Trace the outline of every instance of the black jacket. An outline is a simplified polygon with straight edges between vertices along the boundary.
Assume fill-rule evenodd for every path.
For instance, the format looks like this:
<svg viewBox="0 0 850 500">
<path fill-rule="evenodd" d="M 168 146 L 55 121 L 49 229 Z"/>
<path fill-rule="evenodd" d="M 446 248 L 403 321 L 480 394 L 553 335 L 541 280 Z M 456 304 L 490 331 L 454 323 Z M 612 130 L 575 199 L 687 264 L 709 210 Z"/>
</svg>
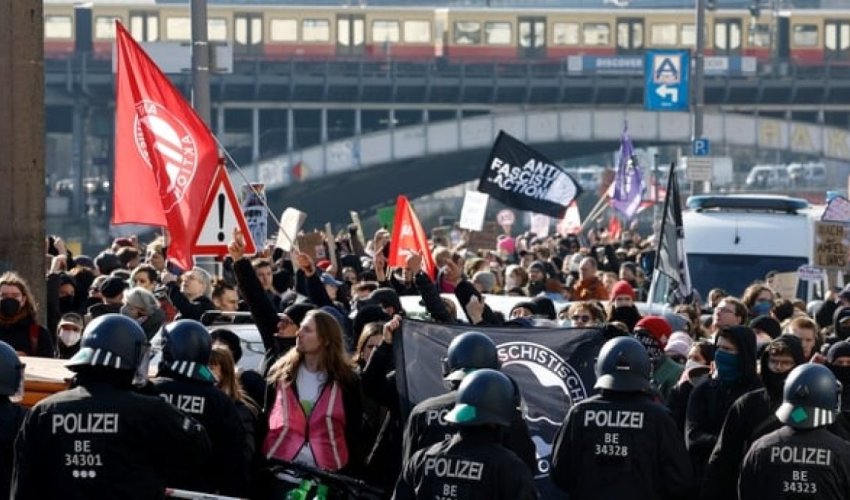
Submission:
<svg viewBox="0 0 850 500">
<path fill-rule="evenodd" d="M 819 500 L 845 500 L 850 497 L 850 444 L 823 428 L 799 431 L 787 426 L 783 427 L 758 439 L 750 449 L 743 462 L 738 489 L 741 500 L 817 498 Z"/>
<path fill-rule="evenodd" d="M 191 319 L 199 322 L 203 314 L 208 311 L 217 309 L 209 297 L 202 295 L 190 301 L 180 290 L 177 284 L 173 282 L 167 284 L 167 294 L 169 299 L 175 307 L 180 312 L 180 319 Z"/>
<path fill-rule="evenodd" d="M 514 453 L 499 444 L 495 436 L 472 428 L 470 432 L 457 433 L 450 439 L 416 452 L 405 465 L 396 487 L 393 500 L 449 498 L 460 500 L 532 500 L 538 498 L 531 473 Z"/>
<path fill-rule="evenodd" d="M 6 342 L 16 351 L 22 352 L 29 356 L 36 356 L 53 358 L 55 353 L 54 347 L 53 336 L 44 328 L 36 323 L 32 317 L 26 316 L 13 323 L 7 324 L 0 324 L 0 341 Z M 30 335 L 32 333 L 37 333 L 37 339 L 34 351 L 33 346 Z"/>
<path fill-rule="evenodd" d="M 201 460 L 210 452 L 210 444 L 206 432 L 195 420 L 182 414 L 160 398 L 138 394 L 131 390 L 103 380 L 86 380 L 80 376 L 78 387 L 58 393 L 39 402 L 28 415 L 15 443 L 16 460 L 11 497 L 20 500 L 84 500 L 96 498 L 149 500 L 163 497 L 170 471 Z"/>
<path fill-rule="evenodd" d="M 567 492 L 571 500 L 598 499 L 643 500 L 688 498 L 694 484 L 691 464 L 679 434 L 667 408 L 653 402 L 646 394 L 604 391 L 601 394 L 582 401 L 571 408 L 555 439 L 550 477 L 556 486 Z"/>
<path fill-rule="evenodd" d="M 457 427 L 453 424 L 444 420 L 445 415 L 455 406 L 457 391 L 452 391 L 447 393 L 429 398 L 421 402 L 414 407 L 408 419 L 403 438 L 403 461 L 408 461 L 416 451 L 441 442 L 450 437 L 457 431 Z M 525 463 L 532 474 L 536 473 L 537 468 L 535 447 L 529 435 L 529 430 L 521 413 L 518 409 L 514 414 L 511 427 L 503 435 L 502 444 L 513 452 Z"/>
<path fill-rule="evenodd" d="M 234 402 L 225 394 L 211 383 L 187 378 L 167 370 L 160 369 L 158 377 L 151 380 L 151 390 L 183 412 L 199 421 L 206 429 L 212 445 L 211 453 L 195 464 L 194 472 L 174 478 L 172 486 L 197 491 L 234 496 L 247 496 L 247 464 L 245 458 L 246 439 L 240 416 Z"/>
<path fill-rule="evenodd" d="M 378 433 L 374 443 L 368 443 L 366 448 L 370 450 L 366 459 L 365 476 L 377 486 L 387 491 L 391 491 L 401 470 L 402 446 L 402 429 L 403 423 L 396 384 L 392 345 L 382 342 L 373 352 L 368 363 L 361 373 L 361 380 L 364 396 L 387 410 L 379 427 Z M 395 335 L 401 335 L 401 330 Z"/>
<path fill-rule="evenodd" d="M 718 438 L 707 464 L 700 492 L 700 498 L 705 500 L 735 498 L 741 462 L 752 444 L 763 435 L 778 429 L 782 426 L 774 413 L 782 402 L 782 382 L 789 372 L 785 372 L 784 376 L 774 377 L 775 383 L 769 378 L 765 380 L 767 388 L 761 388 L 746 393 L 735 401 L 728 411 Z M 798 337 L 790 335 L 778 337 L 788 346 L 796 365 L 804 361 L 802 345 Z M 768 366 L 768 349 L 764 349 L 760 361 L 762 378 L 773 373 Z"/>
<path fill-rule="evenodd" d="M 14 441 L 28 411 L 18 404 L 12 404 L 6 396 L 0 396 L 0 492 L 4 495 L 9 493 L 13 469 L 14 455 Z"/>
<path fill-rule="evenodd" d="M 740 358 L 741 376 L 734 382 L 725 382 L 718 379 L 709 379 L 694 387 L 689 398 L 685 423 L 685 440 L 695 471 L 698 485 L 701 480 L 706 465 L 719 435 L 728 410 L 737 399 L 745 393 L 760 387 L 761 383 L 756 372 L 756 344 L 754 335 L 750 329 L 741 327 L 730 327 L 732 341 L 737 345 Z"/>
</svg>

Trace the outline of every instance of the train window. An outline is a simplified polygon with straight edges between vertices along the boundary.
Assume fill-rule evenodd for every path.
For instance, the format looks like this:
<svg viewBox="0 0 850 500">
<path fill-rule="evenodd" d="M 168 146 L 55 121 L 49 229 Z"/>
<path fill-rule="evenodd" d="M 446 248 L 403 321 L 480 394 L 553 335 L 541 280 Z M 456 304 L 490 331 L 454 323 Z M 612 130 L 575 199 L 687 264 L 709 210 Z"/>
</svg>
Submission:
<svg viewBox="0 0 850 500">
<path fill-rule="evenodd" d="M 372 24 L 372 41 L 375 43 L 383 43 L 398 42 L 400 39 L 400 27 L 398 21 L 382 20 L 375 20 Z"/>
<path fill-rule="evenodd" d="M 171 16 L 166 18 L 165 31 L 165 37 L 168 40 L 183 41 L 191 40 L 191 22 L 189 17 L 177 17 Z"/>
<path fill-rule="evenodd" d="M 293 19 L 272 18 L 270 25 L 270 40 L 276 42 L 293 42 L 297 41 L 297 20 Z"/>
<path fill-rule="evenodd" d="M 121 21 L 121 17 L 111 16 L 96 16 L 94 23 L 94 37 L 97 39 L 115 39 L 115 20 Z"/>
<path fill-rule="evenodd" d="M 571 22 L 558 22 L 553 24 L 553 45 L 577 45 L 580 43 L 579 30 L 579 24 Z"/>
<path fill-rule="evenodd" d="M 681 27 L 680 37 L 681 41 L 681 45 L 687 47 L 696 47 L 696 30 L 694 24 L 682 24 Z"/>
<path fill-rule="evenodd" d="M 590 46 L 606 46 L 610 45 L 610 38 L 611 36 L 609 23 L 585 23 L 583 26 L 583 44 Z"/>
<path fill-rule="evenodd" d="M 850 23 L 844 21 L 839 22 L 833 22 L 825 24 L 825 46 L 828 51 L 847 51 L 850 46 Z"/>
<path fill-rule="evenodd" d="M 153 42 L 159 40 L 159 22 L 158 13 L 154 12 L 138 11 L 130 11 L 130 31 L 135 40 L 146 42 Z"/>
<path fill-rule="evenodd" d="M 725 50 L 733 50 L 741 48 L 741 28 L 738 20 L 718 20 L 715 22 L 714 41 L 714 45 L 716 49 Z"/>
<path fill-rule="evenodd" d="M 749 31 L 749 46 L 757 48 L 769 48 L 771 44 L 770 40 L 771 36 L 770 31 L 770 26 L 767 24 L 755 24 L 750 26 Z"/>
<path fill-rule="evenodd" d="M 262 19 L 261 14 L 241 14 L 236 17 L 234 21 L 234 38 L 237 43 L 241 45 L 259 45 L 262 41 Z"/>
<path fill-rule="evenodd" d="M 459 21 L 454 23 L 454 43 L 460 45 L 476 45 L 481 43 L 481 23 L 473 21 Z"/>
<path fill-rule="evenodd" d="M 674 23 L 667 23 L 663 24 L 652 24 L 650 28 L 650 43 L 654 46 L 673 46 L 677 45 L 677 36 L 678 26 Z"/>
<path fill-rule="evenodd" d="M 488 45 L 502 45 L 511 43 L 511 23 L 507 22 L 486 22 L 484 26 L 484 33 L 485 39 L 484 43 Z"/>
<path fill-rule="evenodd" d="M 207 23 L 208 39 L 210 41 L 227 41 L 227 19 L 223 18 L 209 18 Z"/>
<path fill-rule="evenodd" d="M 71 16 L 48 15 L 44 17 L 44 38 L 51 39 L 71 39 L 73 30 L 72 27 L 72 20 Z"/>
<path fill-rule="evenodd" d="M 427 43 L 431 41 L 431 24 L 429 21 L 419 20 L 406 20 L 403 25 L 404 41 L 411 43 Z"/>
<path fill-rule="evenodd" d="M 524 18 L 520 17 L 518 25 L 519 47 L 536 49 L 545 47 L 545 28 L 546 26 L 544 18 Z"/>
<path fill-rule="evenodd" d="M 810 24 L 796 24 L 793 28 L 793 44 L 796 46 L 812 47 L 818 45 L 818 26 Z"/>
<path fill-rule="evenodd" d="M 307 42 L 325 42 L 330 40 L 330 24 L 328 20 L 324 19 L 304 19 L 302 22 L 302 41 Z"/>
</svg>

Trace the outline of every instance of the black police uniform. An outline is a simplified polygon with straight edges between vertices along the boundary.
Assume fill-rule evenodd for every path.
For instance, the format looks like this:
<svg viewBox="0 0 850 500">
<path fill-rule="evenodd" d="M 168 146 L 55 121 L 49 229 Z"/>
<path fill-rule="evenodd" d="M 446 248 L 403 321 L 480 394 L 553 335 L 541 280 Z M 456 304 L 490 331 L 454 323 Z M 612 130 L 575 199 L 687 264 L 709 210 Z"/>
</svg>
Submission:
<svg viewBox="0 0 850 500">
<path fill-rule="evenodd" d="M 212 443 L 212 453 L 203 460 L 197 462 L 195 472 L 176 479 L 175 485 L 194 490 L 236 496 L 247 494 L 247 466 L 244 453 L 245 435 L 235 403 L 225 394 L 210 382 L 186 378 L 173 371 L 160 369 L 159 376 L 152 380 L 151 390 L 180 410 L 198 420 L 206 429 Z"/>
<path fill-rule="evenodd" d="M 667 409 L 654 402 L 641 392 L 604 392 L 581 402 L 570 410 L 562 427 L 556 436 L 550 477 L 557 486 L 568 493 L 571 500 L 596 499 L 643 500 L 685 498 L 693 487 L 693 473 L 689 458 L 676 425 Z"/>
<path fill-rule="evenodd" d="M 484 434 L 492 430 L 480 429 L 484 432 L 463 429 L 450 439 L 427 448 L 417 451 L 405 465 L 395 490 L 393 500 L 422 499 L 492 500 L 530 500 L 538 498 L 531 473 L 517 455 Z"/>
<path fill-rule="evenodd" d="M 0 395 L 0 496 L 5 495 L 9 492 L 13 467 L 14 455 L 14 441 L 27 413 L 27 411 L 18 404 L 14 404 L 9 400 L 8 396 Z"/>
<path fill-rule="evenodd" d="M 825 428 L 806 430 L 797 430 L 785 426 L 760 438 L 752 445 L 743 462 L 739 484 L 739 496 L 740 500 L 769 499 L 773 500 L 810 498 L 820 500 L 850 499 L 850 443 L 839 438 Z"/>
<path fill-rule="evenodd" d="M 209 453 L 210 445 L 206 432 L 195 420 L 182 414 L 159 398 L 138 394 L 116 383 L 100 380 L 90 380 L 80 374 L 78 387 L 58 393 L 39 402 L 29 413 L 15 443 L 16 457 L 11 497 L 17 500 L 151 499 L 163 498 L 169 471 L 200 460 Z"/>
<path fill-rule="evenodd" d="M 455 425 L 444 420 L 445 415 L 454 407 L 458 391 L 452 391 L 445 394 L 426 399 L 415 406 L 410 415 L 403 435 L 403 462 L 407 462 L 416 451 L 441 442 L 452 436 L 458 430 Z M 506 430 L 501 443 L 516 454 L 528 467 L 530 472 L 534 473 L 536 469 L 535 447 L 530 437 L 527 425 L 521 413 L 517 410 L 511 423 L 511 427 Z"/>
</svg>

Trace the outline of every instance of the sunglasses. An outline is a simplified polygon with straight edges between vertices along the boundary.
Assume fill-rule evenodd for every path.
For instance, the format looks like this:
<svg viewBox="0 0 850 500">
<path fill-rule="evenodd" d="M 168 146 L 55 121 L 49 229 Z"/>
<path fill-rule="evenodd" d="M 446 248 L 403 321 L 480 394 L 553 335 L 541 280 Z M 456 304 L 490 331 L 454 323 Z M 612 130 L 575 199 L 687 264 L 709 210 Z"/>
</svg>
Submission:
<svg viewBox="0 0 850 500">
<path fill-rule="evenodd" d="M 588 322 L 592 319 L 590 315 L 574 315 L 570 317 L 571 321 L 576 322 Z"/>
</svg>

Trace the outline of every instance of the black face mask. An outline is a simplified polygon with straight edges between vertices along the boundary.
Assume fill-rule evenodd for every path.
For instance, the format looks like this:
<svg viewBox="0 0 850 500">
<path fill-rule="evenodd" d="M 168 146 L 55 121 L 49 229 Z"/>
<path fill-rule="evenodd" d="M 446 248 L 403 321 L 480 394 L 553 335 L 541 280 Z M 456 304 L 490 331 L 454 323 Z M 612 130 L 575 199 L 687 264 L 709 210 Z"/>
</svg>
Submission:
<svg viewBox="0 0 850 500">
<path fill-rule="evenodd" d="M 845 391 L 850 389 L 850 371 L 850 367 L 846 366 L 841 366 L 827 365 L 833 373 L 838 381 L 843 385 Z"/>
<path fill-rule="evenodd" d="M 612 312 L 611 321 L 618 321 L 624 323 L 628 328 L 632 332 L 636 324 L 641 318 L 641 316 L 638 310 L 635 306 L 624 306 L 620 307 L 615 307 Z"/>
<path fill-rule="evenodd" d="M 60 311 L 63 313 L 74 311 L 75 307 L 75 296 L 63 296 L 58 299 Z"/>
<path fill-rule="evenodd" d="M 97 297 L 88 297 L 86 301 L 86 309 L 94 305 L 103 303 L 103 300 Z"/>
<path fill-rule="evenodd" d="M 776 373 L 768 368 L 761 373 L 762 382 L 771 400 L 782 400 L 784 383 L 790 371 L 782 373 Z"/>
<path fill-rule="evenodd" d="M 843 326 L 838 329 L 835 332 L 838 337 L 842 339 L 848 339 L 849 336 L 850 338 L 850 327 L 846 326 Z"/>
<path fill-rule="evenodd" d="M 21 307 L 21 303 L 17 299 L 11 298 L 5 298 L 0 301 L 0 315 L 7 316 L 11 316 L 15 315 L 19 311 Z"/>
</svg>

